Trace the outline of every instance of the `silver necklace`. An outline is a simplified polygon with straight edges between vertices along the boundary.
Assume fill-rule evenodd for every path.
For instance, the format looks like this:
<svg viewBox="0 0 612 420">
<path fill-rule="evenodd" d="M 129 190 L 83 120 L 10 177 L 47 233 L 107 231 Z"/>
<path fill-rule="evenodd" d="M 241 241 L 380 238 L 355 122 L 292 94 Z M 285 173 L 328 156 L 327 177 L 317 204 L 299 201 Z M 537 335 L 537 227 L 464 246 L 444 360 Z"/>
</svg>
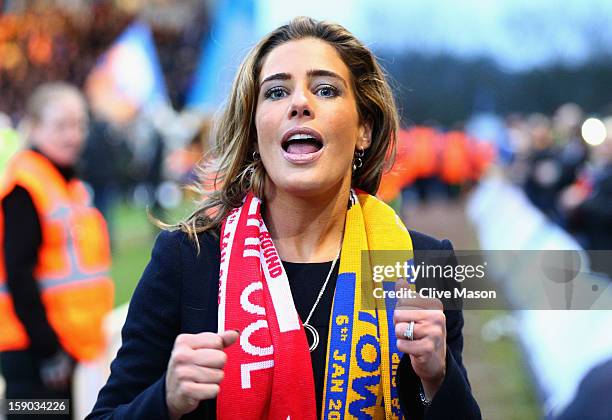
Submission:
<svg viewBox="0 0 612 420">
<path fill-rule="evenodd" d="M 313 343 L 309 347 L 309 351 L 312 352 L 318 347 L 319 341 L 319 335 L 317 331 L 314 327 L 309 324 L 309 322 L 321 298 L 325 291 L 327 285 L 341 252 L 341 248 L 340 248 L 336 257 L 333 261 L 332 265 L 324 283 L 312 308 L 306 320 L 303 324 L 305 331 L 309 331 L 313 337 Z"/>
</svg>

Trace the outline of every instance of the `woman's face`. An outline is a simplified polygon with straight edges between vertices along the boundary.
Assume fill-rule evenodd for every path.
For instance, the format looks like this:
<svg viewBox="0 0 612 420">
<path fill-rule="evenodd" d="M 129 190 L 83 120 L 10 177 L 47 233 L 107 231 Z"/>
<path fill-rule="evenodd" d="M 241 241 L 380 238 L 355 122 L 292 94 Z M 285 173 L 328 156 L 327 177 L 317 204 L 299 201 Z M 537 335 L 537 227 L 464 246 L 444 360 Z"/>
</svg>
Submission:
<svg viewBox="0 0 612 420">
<path fill-rule="evenodd" d="M 355 98 L 351 85 L 350 71 L 332 46 L 325 42 L 314 38 L 307 38 L 302 40 L 286 42 L 270 51 L 264 60 L 259 79 L 260 86 L 255 119 L 258 142 L 257 147 L 268 176 L 266 183 L 266 194 L 281 190 L 297 196 L 312 196 L 350 186 L 352 162 L 355 150 L 369 147 L 371 134 L 369 125 L 360 123 Z"/>
</svg>

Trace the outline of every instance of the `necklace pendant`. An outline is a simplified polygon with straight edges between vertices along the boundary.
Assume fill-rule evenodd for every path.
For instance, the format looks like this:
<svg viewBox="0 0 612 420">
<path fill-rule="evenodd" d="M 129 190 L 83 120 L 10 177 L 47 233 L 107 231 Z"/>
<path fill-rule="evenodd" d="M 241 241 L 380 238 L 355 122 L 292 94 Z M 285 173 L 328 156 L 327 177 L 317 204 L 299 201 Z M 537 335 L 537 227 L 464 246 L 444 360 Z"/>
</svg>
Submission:
<svg viewBox="0 0 612 420">
<path fill-rule="evenodd" d="M 318 347 L 319 341 L 319 335 L 316 329 L 307 323 L 303 324 L 305 331 L 309 331 L 311 334 L 313 338 L 313 342 L 311 343 L 309 347 L 309 351 L 312 352 Z M 308 338 L 308 333 L 307 335 L 307 340 Z"/>
</svg>

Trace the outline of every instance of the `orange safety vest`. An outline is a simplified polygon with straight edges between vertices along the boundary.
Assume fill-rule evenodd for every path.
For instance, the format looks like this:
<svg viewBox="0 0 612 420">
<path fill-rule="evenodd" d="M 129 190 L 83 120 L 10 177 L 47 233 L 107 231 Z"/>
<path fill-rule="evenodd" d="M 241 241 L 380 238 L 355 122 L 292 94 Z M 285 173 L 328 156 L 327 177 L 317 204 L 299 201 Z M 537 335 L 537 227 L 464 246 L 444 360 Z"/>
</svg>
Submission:
<svg viewBox="0 0 612 420">
<path fill-rule="evenodd" d="M 9 164 L 0 184 L 0 201 L 18 185 L 26 189 L 32 198 L 41 223 L 42 243 L 38 251 L 38 259 L 34 271 L 49 322 L 56 333 L 63 348 L 79 361 L 94 360 L 106 348 L 102 324 L 104 316 L 113 308 L 114 288 L 109 273 L 111 259 L 108 232 L 102 214 L 90 205 L 90 197 L 83 183 L 77 180 L 66 181 L 49 160 L 36 152 L 27 150 L 17 153 Z M 26 349 L 30 342 L 24 327 L 17 317 L 7 285 L 4 254 L 4 219 L 0 208 L 0 351 Z"/>
<path fill-rule="evenodd" d="M 422 126 L 418 126 L 411 129 L 408 133 L 412 149 L 411 151 L 413 159 L 414 170 L 416 178 L 428 178 L 434 176 L 438 170 L 439 162 L 438 152 L 439 144 L 439 134 L 434 128 Z"/>
<path fill-rule="evenodd" d="M 411 131 L 404 130 L 400 130 L 397 137 L 396 153 L 394 165 L 389 171 L 383 172 L 380 185 L 376 195 L 381 199 L 388 203 L 398 197 L 403 189 L 412 184 L 415 180 L 417 176 L 417 164 L 413 152 L 413 147 Z"/>
<path fill-rule="evenodd" d="M 392 169 L 390 170 L 392 171 L 383 173 L 379 187 L 377 191 L 377 197 L 387 203 L 391 202 L 393 200 L 398 197 L 401 192 L 401 183 L 400 174 Z"/>
<path fill-rule="evenodd" d="M 471 170 L 472 170 L 469 151 L 468 138 L 463 132 L 455 131 L 449 131 L 444 138 L 445 140 L 442 152 L 440 176 L 444 182 L 451 185 L 460 184 L 470 179 Z"/>
</svg>

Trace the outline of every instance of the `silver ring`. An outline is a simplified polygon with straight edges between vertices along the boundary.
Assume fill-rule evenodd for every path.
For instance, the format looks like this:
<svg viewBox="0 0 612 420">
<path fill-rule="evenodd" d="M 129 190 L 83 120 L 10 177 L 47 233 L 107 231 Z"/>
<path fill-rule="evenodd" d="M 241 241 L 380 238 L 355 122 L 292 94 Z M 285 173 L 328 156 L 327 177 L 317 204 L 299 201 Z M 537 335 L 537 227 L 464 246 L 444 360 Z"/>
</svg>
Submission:
<svg viewBox="0 0 612 420">
<path fill-rule="evenodd" d="M 407 329 L 406 329 L 404 333 L 404 337 L 409 340 L 412 341 L 414 340 L 414 325 L 415 325 L 414 321 L 410 321 L 410 322 Z"/>
</svg>

